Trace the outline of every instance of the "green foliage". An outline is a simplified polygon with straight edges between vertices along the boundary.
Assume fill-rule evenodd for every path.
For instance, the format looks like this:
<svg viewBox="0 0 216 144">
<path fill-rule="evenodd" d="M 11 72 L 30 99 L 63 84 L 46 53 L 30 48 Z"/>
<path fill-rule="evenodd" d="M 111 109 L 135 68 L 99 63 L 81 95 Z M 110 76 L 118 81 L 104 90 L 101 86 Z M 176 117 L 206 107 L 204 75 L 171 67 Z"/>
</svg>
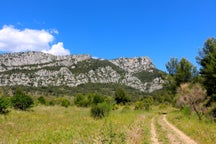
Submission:
<svg viewBox="0 0 216 144">
<path fill-rule="evenodd" d="M 135 103 L 135 110 L 145 109 L 144 108 L 144 102 L 142 101 L 138 101 L 136 102 Z"/>
<path fill-rule="evenodd" d="M 169 62 L 167 62 L 166 67 L 167 70 L 170 75 L 172 76 L 176 75 L 177 71 L 178 63 L 179 63 L 177 58 L 171 58 Z"/>
<path fill-rule="evenodd" d="M 188 59 L 182 58 L 179 62 L 177 58 L 171 58 L 169 62 L 166 64 L 166 68 L 169 73 L 169 75 L 164 77 L 168 81 L 165 83 L 165 87 L 169 90 L 174 94 L 176 93 L 176 91 L 177 87 L 181 85 L 183 83 L 191 82 L 195 82 L 199 80 L 198 77 L 198 72 L 195 66 L 187 60 Z"/>
<path fill-rule="evenodd" d="M 8 112 L 9 103 L 8 102 L 6 98 L 2 97 L 0 97 L 0 114 L 4 114 Z"/>
<path fill-rule="evenodd" d="M 193 82 L 192 81 L 198 74 L 196 67 L 186 59 L 184 58 L 182 58 L 179 63 L 177 67 L 177 72 L 175 76 L 176 82 L 177 82 L 177 86 L 178 86 L 183 83 L 189 82 Z"/>
<path fill-rule="evenodd" d="M 66 99 L 62 99 L 61 106 L 66 107 L 70 106 L 71 105 L 70 101 Z"/>
<path fill-rule="evenodd" d="M 57 97 L 59 98 L 55 98 L 55 99 L 50 101 L 50 105 L 59 105 L 65 107 L 67 107 L 71 105 L 70 101 L 68 99 L 61 97 Z"/>
<path fill-rule="evenodd" d="M 125 104 L 131 101 L 129 97 L 128 97 L 123 89 L 119 88 L 118 88 L 115 93 L 115 100 L 117 104 Z"/>
<path fill-rule="evenodd" d="M 76 64 L 75 67 L 76 67 L 75 69 L 71 69 L 72 73 L 78 74 L 82 73 L 86 73 L 90 71 L 91 70 L 95 70 L 99 68 L 100 67 L 105 67 L 109 66 L 120 74 L 126 73 L 122 70 L 122 69 L 112 63 L 107 60 L 94 59 L 90 59 L 88 60 L 82 61 Z"/>
<path fill-rule="evenodd" d="M 191 108 L 189 106 L 185 106 L 182 110 L 183 114 L 186 116 L 192 115 L 191 114 Z"/>
<path fill-rule="evenodd" d="M 91 109 L 91 116 L 94 118 L 98 119 L 102 118 L 106 116 L 108 116 L 109 113 L 111 109 L 111 105 L 108 103 L 104 103 L 106 102 L 102 103 L 98 103 L 97 105 L 93 105 Z"/>
<path fill-rule="evenodd" d="M 154 78 L 159 77 L 161 77 L 161 74 L 162 72 L 156 69 L 154 69 L 153 72 L 143 71 L 136 73 L 133 75 L 135 76 L 141 80 L 141 82 L 145 83 L 146 82 L 152 82 Z"/>
<path fill-rule="evenodd" d="M 203 79 L 203 84 L 207 90 L 207 92 L 208 96 L 212 96 L 211 97 L 210 101 L 215 102 L 216 102 L 216 39 L 214 38 L 209 38 L 205 43 L 203 48 L 202 51 L 199 52 L 199 56 L 197 58 L 198 63 L 201 65 L 200 73 Z"/>
<path fill-rule="evenodd" d="M 155 104 L 167 103 L 172 104 L 174 103 L 174 99 L 175 95 L 174 96 L 173 91 L 167 88 L 166 88 L 159 90 L 152 93 L 151 95 L 153 99 Z"/>
<path fill-rule="evenodd" d="M 34 103 L 32 98 L 24 93 L 23 91 L 19 90 L 17 90 L 15 94 L 11 99 L 11 103 L 14 108 L 20 110 L 26 110 L 34 105 L 32 104 Z"/>
<path fill-rule="evenodd" d="M 86 95 L 87 94 L 92 93 L 96 93 L 100 95 L 105 96 L 103 95 L 114 97 L 116 89 L 119 87 L 120 87 L 125 90 L 126 93 L 131 96 L 132 100 L 135 101 L 143 97 L 143 96 L 147 94 L 136 89 L 123 85 L 121 85 L 117 83 L 108 83 L 104 84 L 98 83 L 85 83 L 87 84 L 82 84 L 76 87 L 69 87 L 65 85 L 63 86 L 52 86 L 50 85 L 46 87 L 38 87 L 18 86 L 20 87 L 27 93 L 33 96 L 43 96 L 45 97 L 50 96 L 54 96 L 61 97 L 62 95 L 69 96 L 76 96 L 76 95 L 81 93 Z M 17 88 L 14 86 L 10 87 L 4 87 L 5 91 L 8 92 L 12 91 Z M 6 95 L 11 95 L 10 93 Z"/>
<path fill-rule="evenodd" d="M 82 107 L 86 107 L 90 105 L 91 104 L 91 100 L 90 97 L 87 96 L 82 94 L 77 94 L 74 99 L 75 106 L 76 105 Z"/>
<path fill-rule="evenodd" d="M 40 96 L 37 100 L 40 102 L 38 103 L 45 105 L 46 103 L 46 101 L 44 97 L 42 96 Z"/>
<path fill-rule="evenodd" d="M 104 99 L 107 97 L 103 96 L 100 95 L 96 93 L 91 94 L 93 93 L 89 93 L 85 95 L 83 94 L 78 94 L 75 96 L 74 103 L 78 106 L 83 107 L 87 107 L 93 105 L 98 105 L 96 104 L 101 103 L 105 101 L 111 101 L 108 99 Z"/>
<path fill-rule="evenodd" d="M 153 105 L 154 101 L 153 103 L 153 98 L 152 97 L 148 97 L 140 101 L 135 102 L 135 110 L 143 109 L 148 111 L 149 110 L 151 109 L 151 105 Z"/>
</svg>

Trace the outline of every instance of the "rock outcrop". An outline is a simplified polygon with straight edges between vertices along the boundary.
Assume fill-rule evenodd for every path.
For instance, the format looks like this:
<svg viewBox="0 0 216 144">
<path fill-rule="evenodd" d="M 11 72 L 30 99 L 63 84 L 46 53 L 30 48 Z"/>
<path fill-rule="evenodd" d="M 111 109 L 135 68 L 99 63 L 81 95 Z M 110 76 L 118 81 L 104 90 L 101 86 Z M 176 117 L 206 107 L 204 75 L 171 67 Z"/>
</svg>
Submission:
<svg viewBox="0 0 216 144">
<path fill-rule="evenodd" d="M 163 81 L 160 76 L 152 77 L 151 81 L 144 81 L 140 79 L 135 75 L 138 73 L 144 71 L 148 73 L 153 73 L 157 70 L 153 64 L 150 58 L 146 57 L 132 58 L 121 58 L 112 60 L 108 60 L 94 59 L 89 55 L 80 55 L 60 56 L 56 56 L 40 52 L 24 52 L 18 53 L 4 54 L 0 55 L 0 86 L 11 86 L 18 85 L 38 87 L 51 85 L 55 86 L 59 86 L 66 85 L 70 87 L 75 87 L 81 84 L 92 83 L 116 83 L 129 86 L 144 92 L 152 92 L 156 90 L 161 89 Z"/>
</svg>

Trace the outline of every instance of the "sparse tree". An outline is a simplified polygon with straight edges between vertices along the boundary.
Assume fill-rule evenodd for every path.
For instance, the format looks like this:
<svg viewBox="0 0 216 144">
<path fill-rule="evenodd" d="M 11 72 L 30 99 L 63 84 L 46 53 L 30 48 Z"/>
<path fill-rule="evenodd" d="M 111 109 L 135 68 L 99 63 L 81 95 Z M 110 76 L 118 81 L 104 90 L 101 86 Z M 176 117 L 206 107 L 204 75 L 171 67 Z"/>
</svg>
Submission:
<svg viewBox="0 0 216 144">
<path fill-rule="evenodd" d="M 188 106 L 195 112 L 199 119 L 200 121 L 202 117 L 202 112 L 203 108 L 201 104 L 201 103 L 206 97 L 206 92 L 204 88 L 199 84 L 198 83 L 194 84 L 184 83 L 186 84 L 181 84 L 179 88 L 177 89 L 177 93 L 179 96 L 177 101 L 178 105 L 181 105 L 183 107 Z"/>
</svg>

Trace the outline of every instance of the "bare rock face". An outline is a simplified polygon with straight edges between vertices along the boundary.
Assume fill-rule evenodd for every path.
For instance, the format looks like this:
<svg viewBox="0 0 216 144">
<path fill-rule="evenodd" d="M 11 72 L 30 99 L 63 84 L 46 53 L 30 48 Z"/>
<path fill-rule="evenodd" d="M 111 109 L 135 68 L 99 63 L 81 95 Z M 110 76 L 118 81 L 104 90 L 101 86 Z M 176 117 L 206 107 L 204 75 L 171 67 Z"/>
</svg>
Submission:
<svg viewBox="0 0 216 144">
<path fill-rule="evenodd" d="M 66 85 L 70 87 L 75 87 L 81 84 L 92 83 L 117 83 L 129 86 L 144 92 L 152 92 L 162 88 L 163 80 L 159 77 L 153 77 L 151 81 L 144 82 L 135 75 L 138 73 L 144 71 L 148 73 L 153 73 L 156 69 L 152 62 L 150 58 L 146 57 L 134 58 L 121 58 L 112 60 L 108 60 L 92 59 L 90 55 L 79 55 L 57 56 L 52 55 L 40 52 L 24 52 L 18 53 L 6 54 L 0 55 L 0 86 L 11 86 L 18 85 L 38 87 L 51 85 L 55 86 L 59 86 Z"/>
<path fill-rule="evenodd" d="M 133 73 L 145 70 L 146 71 L 147 71 L 151 72 L 153 68 L 154 70 L 155 68 L 155 67 L 152 62 L 150 58 L 146 57 L 141 57 L 137 58 L 122 58 L 111 60 L 112 63 L 129 72 L 129 73 Z"/>
</svg>

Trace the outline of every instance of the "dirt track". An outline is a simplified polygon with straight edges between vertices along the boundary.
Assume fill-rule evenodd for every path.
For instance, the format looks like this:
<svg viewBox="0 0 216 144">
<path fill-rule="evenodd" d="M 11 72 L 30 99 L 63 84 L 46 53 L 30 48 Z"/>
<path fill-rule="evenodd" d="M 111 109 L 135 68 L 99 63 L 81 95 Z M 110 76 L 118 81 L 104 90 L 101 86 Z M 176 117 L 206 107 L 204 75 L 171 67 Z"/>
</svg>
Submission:
<svg viewBox="0 0 216 144">
<path fill-rule="evenodd" d="M 159 141 L 159 136 L 158 138 L 157 132 L 155 128 L 155 123 L 158 123 L 161 127 L 162 129 L 165 133 L 166 137 L 169 141 L 170 144 L 197 144 L 197 143 L 185 134 L 170 123 L 167 121 L 166 116 L 167 115 L 164 115 L 157 117 L 157 120 L 155 120 L 156 118 L 154 117 L 152 118 L 151 123 L 151 140 L 153 144 L 159 144 L 164 142 Z"/>
</svg>

